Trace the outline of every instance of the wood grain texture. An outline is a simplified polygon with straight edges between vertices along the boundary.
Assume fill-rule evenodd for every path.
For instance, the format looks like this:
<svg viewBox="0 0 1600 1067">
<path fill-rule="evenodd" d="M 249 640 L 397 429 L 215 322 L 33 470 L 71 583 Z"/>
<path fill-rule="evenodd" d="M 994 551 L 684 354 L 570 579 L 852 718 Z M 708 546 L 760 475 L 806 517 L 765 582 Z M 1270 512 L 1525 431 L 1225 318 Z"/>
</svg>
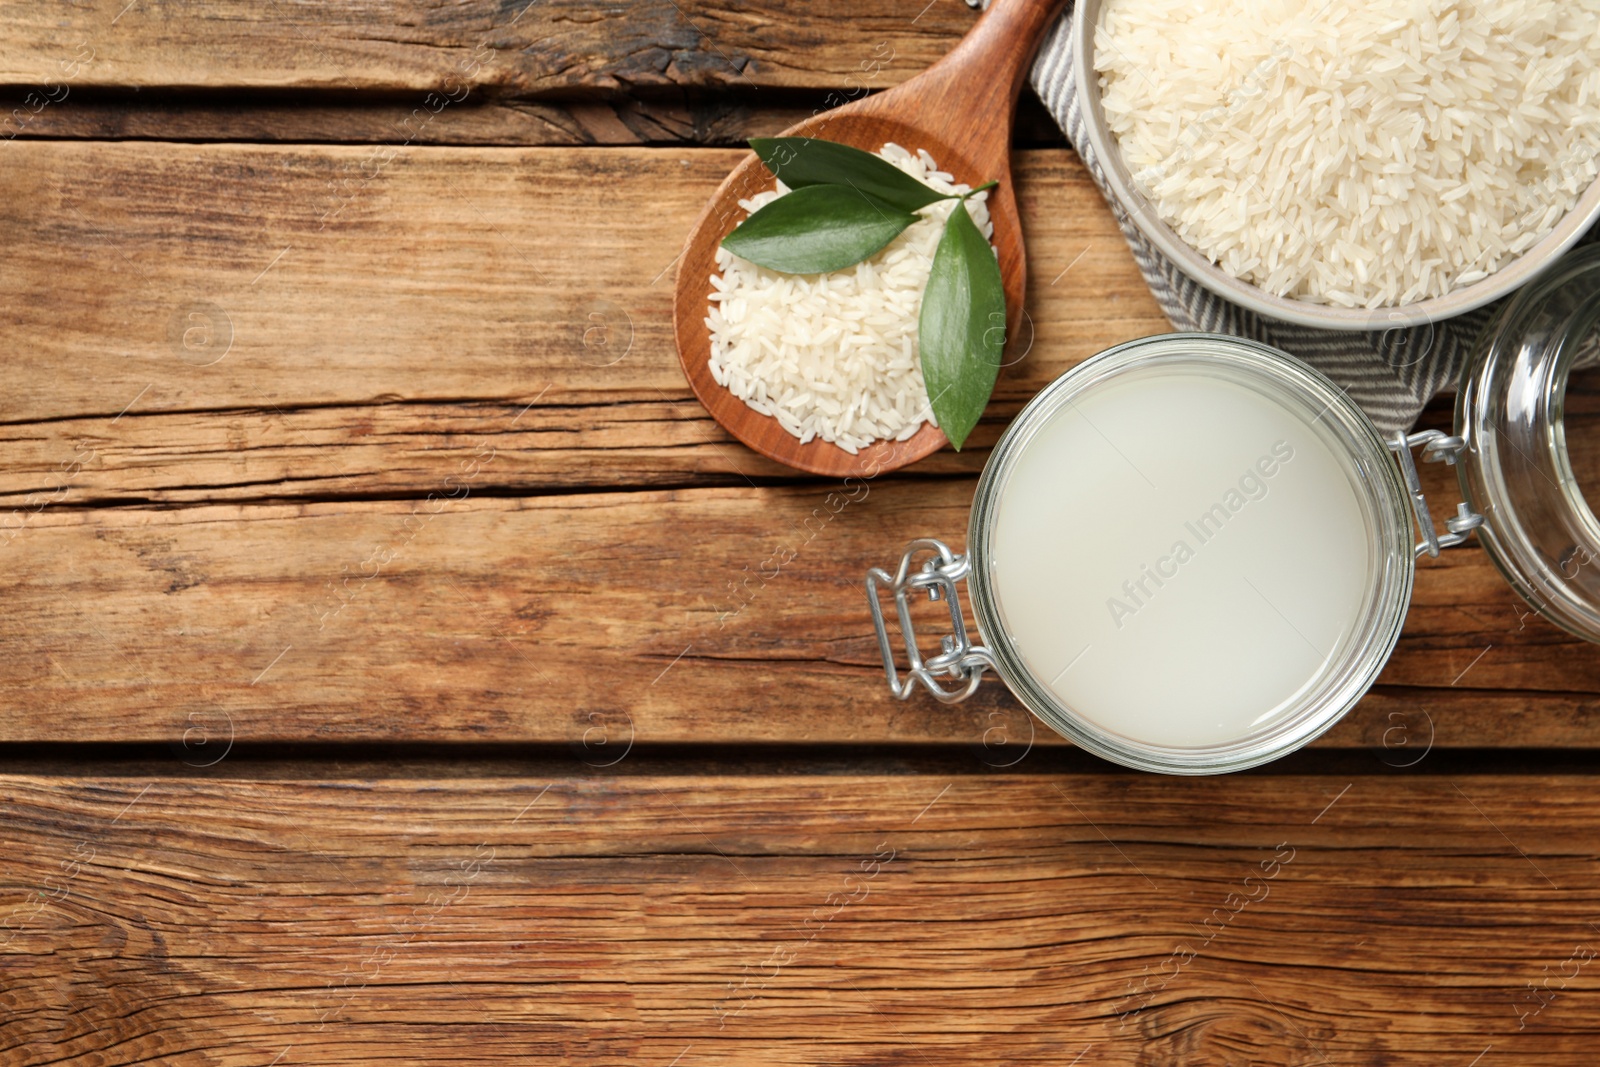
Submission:
<svg viewBox="0 0 1600 1067">
<path fill-rule="evenodd" d="M 497 497 L 485 493 L 504 457 L 492 441 L 466 442 L 454 471 L 418 500 L 44 510 L 8 535 L 0 614 L 0 741 L 176 741 L 194 720 L 224 725 L 237 741 L 524 741 L 562 744 L 684 742 L 950 742 L 972 746 L 975 760 L 993 765 L 1019 759 L 1028 745 L 1061 743 L 1031 722 L 997 683 L 960 707 L 891 699 L 884 685 L 860 583 L 867 566 L 890 562 L 910 538 L 937 534 L 961 545 L 973 483 L 967 478 Z M 1320 743 L 1327 746 L 1595 746 L 1600 727 L 1600 650 L 1560 633 L 1520 606 L 1481 551 L 1459 551 L 1422 565 L 1405 634 L 1374 696 Z"/>
<path fill-rule="evenodd" d="M 968 36 L 935 66 L 887 92 L 871 95 L 805 120 L 786 130 L 785 136 L 824 139 L 874 153 L 888 142 L 928 153 L 958 183 L 975 189 L 993 181 L 986 200 L 1004 299 L 1005 346 L 1000 366 L 1016 361 L 1033 339 L 1021 332 L 1027 286 L 1026 252 L 1011 174 L 1011 120 L 1022 83 L 1042 37 L 1062 7 L 1062 0 L 995 0 Z M 720 184 L 693 226 L 678 264 L 673 311 L 675 341 L 686 379 L 716 421 L 755 452 L 801 471 L 835 478 L 888 473 L 924 458 L 949 444 L 943 430 L 929 421 L 904 440 L 879 439 L 852 453 L 818 438 L 802 443 L 771 416 L 757 412 L 716 382 L 710 368 L 711 339 L 706 320 L 705 279 L 718 272 L 718 247 L 745 214 L 739 204 L 772 184 L 770 170 L 751 152 Z"/>
<path fill-rule="evenodd" d="M 560 93 L 597 95 L 643 86 L 736 86 L 749 93 L 777 87 L 873 88 L 896 83 L 943 56 L 976 17 L 961 0 L 771 0 L 668 3 L 657 0 L 621 0 L 601 6 L 579 0 L 434 0 L 402 5 L 383 0 L 354 0 L 330 5 L 236 0 L 176 5 L 147 0 L 93 0 L 63 8 L 12 0 L 0 5 L 0 31 L 8 45 L 0 59 L 0 85 L 397 91 L 521 95 Z"/>
<path fill-rule="evenodd" d="M 92 1064 L 560 1063 L 701 1064 L 1065 1063 L 1225 1065 L 1516 1063 L 1588 1066 L 1600 1024 L 1594 786 L 1589 777 L 1246 777 L 1193 781 L 1127 775 L 685 778 L 681 777 L 354 781 L 0 778 L 0 1047 L 9 1065 Z"/>
<path fill-rule="evenodd" d="M 9 424 L 105 415 L 102 434 L 118 434 L 129 419 L 176 411 L 242 412 L 260 421 L 297 408 L 476 401 L 524 407 L 688 398 L 671 339 L 672 270 L 696 214 L 743 152 L 639 149 L 553 150 L 24 142 L 4 146 L 14 165 L 0 170 L 0 220 L 11 240 L 0 266 L 0 306 L 16 356 L 0 404 L 0 422 Z M 1018 154 L 1016 185 L 1036 278 L 1022 338 L 1033 343 L 1001 380 L 1000 400 L 1023 401 L 1063 370 L 1112 343 L 1167 329 L 1106 208 L 1072 153 L 1048 150 Z M 59 438 L 67 458 L 78 441 Z"/>
</svg>

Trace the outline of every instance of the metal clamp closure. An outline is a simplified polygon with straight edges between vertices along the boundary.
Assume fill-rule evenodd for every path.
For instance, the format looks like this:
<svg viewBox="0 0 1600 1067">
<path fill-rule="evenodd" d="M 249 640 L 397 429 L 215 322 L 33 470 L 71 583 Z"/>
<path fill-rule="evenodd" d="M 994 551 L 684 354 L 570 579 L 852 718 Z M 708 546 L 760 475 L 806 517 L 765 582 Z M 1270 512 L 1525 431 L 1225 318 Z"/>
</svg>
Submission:
<svg viewBox="0 0 1600 1067">
<path fill-rule="evenodd" d="M 1418 529 L 1423 539 L 1415 547 L 1415 556 L 1438 557 L 1441 548 L 1453 547 L 1465 543 L 1473 530 L 1482 525 L 1484 517 L 1472 510 L 1466 502 L 1458 503 L 1456 515 L 1446 521 L 1447 533 L 1441 537 L 1436 533 L 1411 450 L 1421 445 L 1425 462 L 1445 462 L 1453 466 L 1466 447 L 1463 437 L 1448 435 L 1438 430 L 1426 430 L 1410 434 L 1398 431 L 1388 443 L 1401 469 L 1411 501 Z"/>
<path fill-rule="evenodd" d="M 897 699 L 907 699 L 919 682 L 939 701 L 954 704 L 975 692 L 985 670 L 995 666 L 989 649 L 971 642 L 960 606 L 957 583 L 971 572 L 970 558 L 954 554 L 948 546 L 936 539 L 919 539 L 910 543 L 893 575 L 880 568 L 871 568 L 866 577 L 867 596 L 889 686 Z M 909 598 L 913 591 L 926 591 L 928 600 L 944 600 L 948 604 L 952 633 L 942 636 L 940 653 L 923 660 L 910 614 Z M 885 586 L 893 593 L 900 628 L 911 666 L 903 681 L 897 670 L 878 587 Z M 964 682 L 960 687 L 947 688 L 936 680 L 940 677 Z M 917 570 L 912 568 L 921 553 L 931 553 Z"/>
</svg>

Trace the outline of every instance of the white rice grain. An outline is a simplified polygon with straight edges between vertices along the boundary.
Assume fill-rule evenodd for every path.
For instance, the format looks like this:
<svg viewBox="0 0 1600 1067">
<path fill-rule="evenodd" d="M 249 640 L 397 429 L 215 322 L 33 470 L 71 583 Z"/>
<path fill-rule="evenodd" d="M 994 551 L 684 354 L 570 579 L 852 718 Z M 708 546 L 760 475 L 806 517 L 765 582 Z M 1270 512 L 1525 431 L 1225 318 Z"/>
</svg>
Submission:
<svg viewBox="0 0 1600 1067">
<path fill-rule="evenodd" d="M 710 369 L 714 379 L 753 409 L 771 417 L 802 442 L 823 439 L 853 454 L 877 439 L 907 440 L 926 422 L 935 423 L 921 372 L 916 336 L 922 292 L 945 221 L 958 202 L 949 199 L 923 209 L 919 220 L 873 257 L 845 270 L 823 275 L 792 275 L 766 270 L 719 247 L 706 324 L 711 335 Z M 965 193 L 970 186 L 956 184 L 924 151 L 915 155 L 890 142 L 877 154 L 942 193 Z M 984 192 L 966 201 L 973 220 L 986 236 L 993 234 Z M 780 181 L 775 188 L 739 203 L 749 213 L 789 192 Z"/>
<path fill-rule="evenodd" d="M 1600 0 L 1106 0 L 1094 40 L 1103 110 L 1136 185 L 1179 236 L 1229 274 L 1277 295 L 1343 306 L 1388 307 L 1439 296 L 1493 274 L 1548 233 L 1600 172 Z"/>
</svg>

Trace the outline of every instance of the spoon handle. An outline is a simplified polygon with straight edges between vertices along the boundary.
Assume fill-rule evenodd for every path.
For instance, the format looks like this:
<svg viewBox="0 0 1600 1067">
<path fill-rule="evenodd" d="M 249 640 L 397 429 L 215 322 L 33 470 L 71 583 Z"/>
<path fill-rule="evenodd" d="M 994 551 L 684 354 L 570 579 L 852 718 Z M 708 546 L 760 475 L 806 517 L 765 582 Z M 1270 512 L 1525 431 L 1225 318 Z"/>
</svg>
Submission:
<svg viewBox="0 0 1600 1067">
<path fill-rule="evenodd" d="M 991 0 L 990 6 L 955 48 L 927 72 L 930 79 L 944 82 L 947 98 L 959 99 L 964 110 L 976 115 L 1002 118 L 1008 131 L 1016 100 L 1045 32 L 1051 27 L 1066 4 L 1066 0 Z"/>
</svg>

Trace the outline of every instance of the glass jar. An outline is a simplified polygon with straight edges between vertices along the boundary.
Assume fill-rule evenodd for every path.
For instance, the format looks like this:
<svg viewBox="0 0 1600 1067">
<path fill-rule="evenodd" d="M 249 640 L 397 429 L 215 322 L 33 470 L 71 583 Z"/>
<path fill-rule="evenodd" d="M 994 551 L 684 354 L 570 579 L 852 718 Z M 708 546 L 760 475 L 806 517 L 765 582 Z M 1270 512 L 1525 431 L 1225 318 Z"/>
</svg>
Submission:
<svg viewBox="0 0 1600 1067">
<path fill-rule="evenodd" d="M 1579 491 L 1563 425 L 1563 399 L 1574 364 L 1600 354 L 1600 247 L 1575 254 L 1507 304 L 1465 371 L 1455 434 L 1433 430 L 1385 438 L 1340 388 L 1307 364 L 1262 344 L 1218 335 L 1172 334 L 1121 344 L 1075 367 L 1038 394 L 1000 438 L 980 479 L 969 521 L 966 556 L 931 538 L 912 543 L 894 573 L 874 567 L 866 588 L 891 691 L 903 700 L 920 686 L 947 703 L 966 698 L 992 669 L 1034 715 L 1076 744 L 1127 767 L 1176 774 L 1220 773 L 1256 766 L 1298 749 L 1334 725 L 1367 692 L 1394 648 L 1408 606 L 1416 558 L 1467 540 L 1476 531 L 1517 592 L 1546 617 L 1587 639 L 1600 641 L 1600 526 Z M 1413 453 L 1457 465 L 1464 499 L 1438 534 L 1417 476 Z M 937 654 L 922 657 L 912 616 L 913 599 L 945 600 L 950 623 Z M 891 592 L 911 669 L 899 670 L 883 608 L 882 590 Z M 958 596 L 967 582 L 978 634 L 969 634 Z"/>
<path fill-rule="evenodd" d="M 1600 642 L 1600 526 L 1581 490 L 1597 471 L 1574 472 L 1574 460 L 1591 469 L 1596 456 L 1596 411 L 1584 410 L 1567 419 L 1567 399 L 1574 375 L 1600 363 L 1600 245 L 1590 245 L 1565 259 L 1519 294 L 1486 330 L 1473 363 L 1467 367 L 1458 397 L 1456 424 L 1468 447 L 1468 461 L 1459 466 L 1463 499 L 1485 519 L 1478 538 L 1514 589 L 1548 620 L 1587 640 Z"/>
</svg>

